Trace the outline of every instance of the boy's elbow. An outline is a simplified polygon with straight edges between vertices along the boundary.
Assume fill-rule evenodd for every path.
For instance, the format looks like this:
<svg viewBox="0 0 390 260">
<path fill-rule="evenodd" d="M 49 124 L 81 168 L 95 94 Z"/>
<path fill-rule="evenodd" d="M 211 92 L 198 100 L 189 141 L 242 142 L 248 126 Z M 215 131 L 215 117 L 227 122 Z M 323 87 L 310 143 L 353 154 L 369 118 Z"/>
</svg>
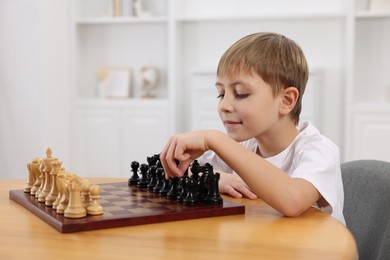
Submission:
<svg viewBox="0 0 390 260">
<path fill-rule="evenodd" d="M 298 195 L 294 196 L 292 196 L 282 204 L 282 207 L 280 208 L 280 212 L 284 215 L 288 217 L 297 217 L 301 215 L 310 208 L 310 204 L 309 207 L 302 198 Z"/>
<path fill-rule="evenodd" d="M 302 213 L 306 211 L 307 210 L 302 210 L 298 208 L 294 207 L 287 207 L 283 209 L 282 208 L 281 212 L 284 216 L 289 217 L 297 217 L 301 215 Z"/>
</svg>

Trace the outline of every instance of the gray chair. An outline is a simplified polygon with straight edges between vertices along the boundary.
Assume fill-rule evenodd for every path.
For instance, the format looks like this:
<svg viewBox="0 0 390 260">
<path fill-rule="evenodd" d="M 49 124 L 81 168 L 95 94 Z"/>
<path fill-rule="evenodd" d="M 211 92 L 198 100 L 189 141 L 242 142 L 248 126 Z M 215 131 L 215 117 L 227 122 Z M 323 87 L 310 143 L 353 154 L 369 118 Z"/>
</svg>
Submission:
<svg viewBox="0 0 390 260">
<path fill-rule="evenodd" d="M 359 259 L 365 260 L 366 259 L 372 260 L 377 259 L 390 259 L 390 163 L 376 160 L 359 160 L 342 163 L 341 168 L 345 196 L 344 211 L 343 211 L 347 226 L 355 238 L 357 244 L 359 255 Z"/>
</svg>

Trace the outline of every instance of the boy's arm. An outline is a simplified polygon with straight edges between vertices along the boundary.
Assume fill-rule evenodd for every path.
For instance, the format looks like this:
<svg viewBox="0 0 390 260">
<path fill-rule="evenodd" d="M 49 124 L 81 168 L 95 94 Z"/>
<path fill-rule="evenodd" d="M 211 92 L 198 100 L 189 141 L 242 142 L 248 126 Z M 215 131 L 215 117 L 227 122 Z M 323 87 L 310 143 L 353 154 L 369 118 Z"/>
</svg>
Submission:
<svg viewBox="0 0 390 260">
<path fill-rule="evenodd" d="M 315 187 L 309 182 L 303 179 L 296 178 L 292 178 L 284 172 L 264 159 L 241 146 L 241 145 L 220 132 L 214 131 L 209 131 L 207 139 L 207 146 L 212 150 L 236 172 L 256 195 L 268 204 L 282 213 L 287 216 L 298 216 L 311 207 L 315 202 L 319 200 L 321 196 Z"/>
<path fill-rule="evenodd" d="M 249 187 L 250 190 L 269 205 L 287 216 L 298 216 L 311 207 L 314 203 L 320 199 L 320 195 L 316 188 L 309 182 L 305 180 L 297 178 L 291 178 L 281 170 L 257 155 L 246 149 L 223 133 L 215 130 L 202 130 L 174 136 L 170 138 L 167 144 L 160 155 L 160 159 L 167 175 L 171 177 L 177 176 L 181 177 L 192 161 L 208 150 L 212 150 L 236 172 Z M 180 161 L 179 167 L 175 164 L 175 159 Z"/>
</svg>

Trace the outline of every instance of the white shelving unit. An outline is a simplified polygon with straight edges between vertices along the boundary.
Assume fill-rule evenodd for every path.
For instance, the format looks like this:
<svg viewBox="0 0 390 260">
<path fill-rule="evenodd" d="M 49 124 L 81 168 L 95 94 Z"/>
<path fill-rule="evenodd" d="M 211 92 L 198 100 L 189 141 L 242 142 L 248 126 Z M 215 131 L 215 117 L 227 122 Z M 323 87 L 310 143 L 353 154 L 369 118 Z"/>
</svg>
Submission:
<svg viewBox="0 0 390 260">
<path fill-rule="evenodd" d="M 390 143 L 389 135 L 390 131 L 390 53 L 388 49 L 390 45 L 390 10 L 384 10 L 370 11 L 370 1 L 351 1 L 350 23 L 349 54 L 350 58 L 346 89 L 345 102 L 346 106 L 345 125 L 345 160 L 366 159 L 374 159 L 390 161 L 390 157 L 388 150 Z"/>
<path fill-rule="evenodd" d="M 221 55 L 230 45 L 245 35 L 260 31 L 273 31 L 282 33 L 296 41 L 305 52 L 312 73 L 314 86 L 321 85 L 321 112 L 309 114 L 317 122 L 322 132 L 340 146 L 344 161 L 366 157 L 388 159 L 383 152 L 390 144 L 386 135 L 390 127 L 390 115 L 384 111 L 390 111 L 390 80 L 388 74 L 390 63 L 390 52 L 386 51 L 390 43 L 390 12 L 369 12 L 367 0 L 332 0 L 328 1 L 292 0 L 269 1 L 265 0 L 143 0 L 143 6 L 153 14 L 149 17 L 109 17 L 104 11 L 112 0 L 72 0 L 72 83 L 74 122 L 72 129 L 72 153 L 75 169 L 79 169 L 87 175 L 118 176 L 127 176 L 130 162 L 134 160 L 143 161 L 147 155 L 159 152 L 170 134 L 206 126 L 219 127 L 214 121 L 216 114 L 210 95 L 214 90 L 215 70 Z M 97 72 L 99 68 L 110 66 L 132 67 L 133 71 L 131 97 L 124 100 L 97 99 Z M 141 99 L 142 92 L 138 71 L 144 65 L 152 65 L 159 68 L 161 77 L 156 92 L 159 98 L 149 100 Z M 318 99 L 318 94 L 307 94 L 308 99 Z M 206 78 L 199 79 L 200 74 Z"/>
<path fill-rule="evenodd" d="M 101 0 L 97 1 L 83 0 L 74 0 L 72 4 L 72 36 L 73 106 L 72 144 L 71 153 L 73 163 L 72 168 L 86 176 L 111 176 L 124 177 L 129 175 L 131 161 L 145 162 L 147 156 L 160 152 L 170 134 L 174 131 L 175 119 L 173 99 L 175 95 L 171 71 L 173 71 L 171 33 L 172 27 L 170 18 L 169 1 L 145 1 L 143 7 L 151 12 L 152 16 L 141 16 L 112 17 L 109 13 L 113 1 Z M 118 99 L 98 98 L 98 71 L 102 68 L 131 68 L 130 97 Z M 158 86 L 154 91 L 157 98 L 149 99 L 142 98 L 143 94 L 140 71 L 143 66 L 152 66 L 158 69 L 159 73 Z"/>
</svg>

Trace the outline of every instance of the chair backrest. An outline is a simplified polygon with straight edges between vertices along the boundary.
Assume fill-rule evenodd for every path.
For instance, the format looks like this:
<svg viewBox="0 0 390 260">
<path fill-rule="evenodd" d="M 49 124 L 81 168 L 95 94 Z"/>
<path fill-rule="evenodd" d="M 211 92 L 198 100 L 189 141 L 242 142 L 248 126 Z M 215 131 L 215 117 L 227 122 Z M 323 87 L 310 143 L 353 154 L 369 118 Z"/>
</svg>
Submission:
<svg viewBox="0 0 390 260">
<path fill-rule="evenodd" d="M 359 160 L 342 163 L 341 168 L 345 196 L 344 211 L 343 211 L 347 226 L 355 238 L 359 253 L 359 259 L 390 259 L 390 163 L 376 160 Z"/>
</svg>

